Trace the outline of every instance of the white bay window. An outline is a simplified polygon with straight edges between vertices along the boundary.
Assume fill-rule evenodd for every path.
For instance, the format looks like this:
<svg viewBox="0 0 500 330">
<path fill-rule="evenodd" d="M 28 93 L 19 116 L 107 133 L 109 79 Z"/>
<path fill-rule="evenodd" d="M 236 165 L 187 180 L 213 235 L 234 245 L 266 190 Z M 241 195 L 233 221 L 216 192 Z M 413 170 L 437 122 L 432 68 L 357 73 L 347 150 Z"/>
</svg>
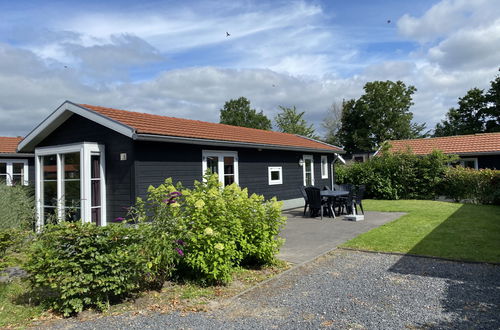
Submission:
<svg viewBox="0 0 500 330">
<path fill-rule="evenodd" d="M 105 186 L 104 147 L 95 143 L 83 143 L 60 146 L 36 148 L 35 152 L 36 160 L 36 194 L 38 223 L 39 227 L 51 222 L 68 221 L 76 221 L 91 222 L 97 225 L 105 225 Z"/>
</svg>

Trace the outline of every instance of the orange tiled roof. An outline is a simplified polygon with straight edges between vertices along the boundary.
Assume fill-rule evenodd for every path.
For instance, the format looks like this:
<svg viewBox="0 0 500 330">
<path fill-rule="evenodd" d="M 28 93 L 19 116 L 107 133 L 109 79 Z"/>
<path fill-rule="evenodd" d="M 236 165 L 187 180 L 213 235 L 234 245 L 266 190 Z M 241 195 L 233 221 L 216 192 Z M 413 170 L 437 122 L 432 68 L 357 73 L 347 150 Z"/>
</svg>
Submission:
<svg viewBox="0 0 500 330">
<path fill-rule="evenodd" d="M 436 149 L 440 150 L 447 154 L 467 154 L 493 152 L 500 152 L 500 133 L 484 133 L 482 134 L 466 135 L 443 137 L 417 139 L 388 141 L 392 146 L 391 151 L 405 151 L 409 147 L 413 153 L 421 155 L 430 153 Z"/>
<path fill-rule="evenodd" d="M 342 151 L 342 149 L 292 134 L 249 128 L 185 119 L 121 110 L 84 104 L 80 105 L 84 107 L 135 129 L 137 134 L 148 134 L 214 140 L 284 146 L 333 151 Z"/>
<path fill-rule="evenodd" d="M 16 153 L 16 150 L 19 143 L 22 139 L 21 137 L 0 137 L 0 153 Z"/>
</svg>

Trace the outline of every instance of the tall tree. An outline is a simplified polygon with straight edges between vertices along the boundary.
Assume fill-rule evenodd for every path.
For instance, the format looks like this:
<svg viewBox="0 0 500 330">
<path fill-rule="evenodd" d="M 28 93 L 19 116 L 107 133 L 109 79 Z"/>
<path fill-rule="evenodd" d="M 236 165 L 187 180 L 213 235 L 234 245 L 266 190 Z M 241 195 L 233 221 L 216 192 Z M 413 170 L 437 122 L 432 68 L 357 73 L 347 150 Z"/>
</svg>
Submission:
<svg viewBox="0 0 500 330">
<path fill-rule="evenodd" d="M 497 76 L 491 83 L 491 87 L 485 94 L 484 90 L 473 88 L 468 91 L 465 96 L 459 98 L 458 104 L 458 108 L 450 108 L 446 115 L 445 119 L 436 125 L 434 132 L 434 136 L 446 136 L 470 134 L 490 132 L 500 132 L 500 76 Z"/>
<path fill-rule="evenodd" d="M 250 102 L 246 97 L 241 97 L 235 100 L 233 98 L 225 103 L 223 109 L 220 109 L 220 123 L 225 124 L 267 130 L 272 130 L 271 120 L 266 117 L 262 111 L 258 112 L 250 107 Z"/>
<path fill-rule="evenodd" d="M 341 143 L 339 138 L 338 133 L 341 127 L 342 109 L 343 103 L 333 103 L 328 110 L 325 118 L 323 119 L 322 126 L 326 130 L 323 140 L 327 143 L 334 145 L 340 145 Z"/>
<path fill-rule="evenodd" d="M 425 128 L 425 124 L 418 124 L 412 123 L 413 115 L 409 109 L 413 105 L 412 96 L 417 89 L 413 86 L 407 86 L 401 81 L 394 82 L 390 81 L 375 81 L 366 83 L 364 87 L 365 93 L 358 99 L 352 99 L 344 102 L 340 128 L 338 135 L 343 146 L 348 152 L 359 151 L 375 151 L 385 140 L 414 138 L 422 136 Z"/>
<path fill-rule="evenodd" d="M 290 108 L 290 107 L 279 106 L 281 112 L 276 115 L 275 119 L 276 125 L 279 131 L 286 133 L 296 134 L 315 139 L 319 139 L 318 138 L 315 133 L 315 130 L 312 124 L 308 125 L 306 121 L 303 117 L 305 112 L 298 113 L 296 107 L 294 106 Z"/>
</svg>

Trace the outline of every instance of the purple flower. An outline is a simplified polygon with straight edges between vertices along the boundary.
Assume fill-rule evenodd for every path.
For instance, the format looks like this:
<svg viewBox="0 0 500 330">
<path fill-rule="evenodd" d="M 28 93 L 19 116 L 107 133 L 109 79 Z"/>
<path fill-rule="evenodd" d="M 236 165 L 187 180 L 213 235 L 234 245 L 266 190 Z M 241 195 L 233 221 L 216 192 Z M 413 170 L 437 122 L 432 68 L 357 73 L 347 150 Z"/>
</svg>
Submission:
<svg viewBox="0 0 500 330">
<path fill-rule="evenodd" d="M 184 246 L 187 244 L 181 239 L 179 239 L 175 242 L 178 244 L 182 246 Z"/>
<path fill-rule="evenodd" d="M 174 191 L 176 192 L 173 192 L 165 195 L 169 198 L 164 199 L 163 202 L 167 204 L 171 204 L 176 203 L 176 200 L 174 200 L 182 195 L 180 192 Z"/>
<path fill-rule="evenodd" d="M 118 217 L 114 219 L 116 220 L 114 221 L 120 222 L 125 220 L 126 219 L 122 217 Z"/>
<path fill-rule="evenodd" d="M 177 252 L 181 257 L 185 255 L 184 254 L 183 250 L 179 248 L 175 248 L 175 249 Z"/>
</svg>

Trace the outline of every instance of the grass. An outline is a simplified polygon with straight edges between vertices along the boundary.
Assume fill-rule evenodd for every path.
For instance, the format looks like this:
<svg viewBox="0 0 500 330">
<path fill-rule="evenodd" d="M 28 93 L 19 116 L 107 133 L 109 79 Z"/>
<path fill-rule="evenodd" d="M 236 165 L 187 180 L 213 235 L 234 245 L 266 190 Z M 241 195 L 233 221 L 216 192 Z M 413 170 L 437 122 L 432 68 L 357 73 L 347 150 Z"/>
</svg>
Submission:
<svg viewBox="0 0 500 330">
<path fill-rule="evenodd" d="M 211 305 L 218 304 L 250 287 L 275 275 L 287 269 L 289 265 L 284 262 L 279 261 L 276 265 L 253 269 L 240 268 L 235 271 L 232 283 L 225 286 L 203 286 L 193 283 L 183 283 L 167 282 L 160 291 L 143 292 L 133 299 L 111 306 L 106 312 L 84 311 L 78 315 L 78 320 L 93 319 L 97 317 L 121 314 L 127 312 L 134 314 L 144 314 L 152 311 L 161 313 L 175 310 L 183 312 L 207 310 Z M 63 318 L 60 315 L 47 311 L 42 304 L 31 301 L 28 282 L 18 280 L 8 283 L 0 283 L 0 328 L 9 327 L 24 327 L 41 324 Z"/>
<path fill-rule="evenodd" d="M 345 243 L 342 247 L 384 252 L 394 252 L 447 258 L 456 260 L 486 262 L 500 263 L 500 206 L 484 205 L 477 205 L 419 200 L 401 200 L 397 201 L 375 200 L 367 200 L 363 202 L 365 210 L 391 212 L 407 212 L 408 214 L 394 221 L 372 230 Z"/>
</svg>

